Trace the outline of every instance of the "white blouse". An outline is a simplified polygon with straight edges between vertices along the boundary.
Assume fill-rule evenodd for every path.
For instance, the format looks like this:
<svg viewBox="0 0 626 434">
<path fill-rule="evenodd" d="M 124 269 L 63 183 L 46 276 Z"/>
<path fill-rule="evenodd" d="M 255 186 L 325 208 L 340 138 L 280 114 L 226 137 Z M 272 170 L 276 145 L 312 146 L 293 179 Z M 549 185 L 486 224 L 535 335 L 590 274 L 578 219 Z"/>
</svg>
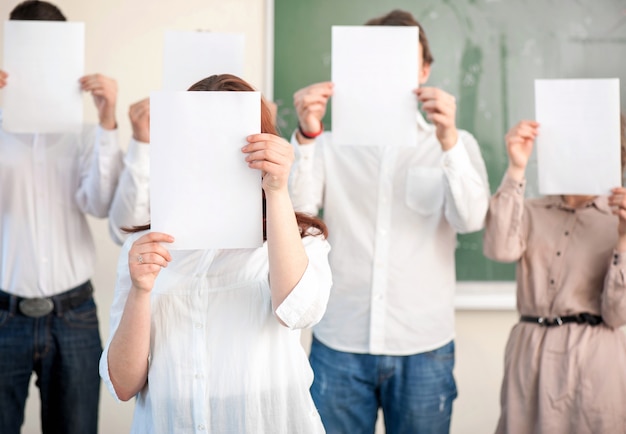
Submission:
<svg viewBox="0 0 626 434">
<path fill-rule="evenodd" d="M 309 260 L 308 266 L 299 283 L 273 314 L 271 305 L 267 245 L 254 249 L 170 251 L 173 260 L 160 273 L 151 294 L 152 310 L 148 383 L 138 395 L 131 433 L 245 433 L 290 434 L 323 433 L 324 429 L 309 393 L 313 375 L 305 352 L 300 342 L 300 329 L 313 326 L 324 314 L 332 282 L 328 259 L 329 245 L 322 237 L 306 236 L 303 241 Z M 100 374 L 113 396 L 117 398 L 110 380 L 107 359 L 109 345 L 120 322 L 131 284 L 128 266 L 128 253 L 132 243 L 144 233 L 137 233 L 127 239 L 120 255 L 115 295 L 111 310 L 110 336 L 100 361 Z M 280 325 L 277 316 L 289 327 Z"/>
</svg>

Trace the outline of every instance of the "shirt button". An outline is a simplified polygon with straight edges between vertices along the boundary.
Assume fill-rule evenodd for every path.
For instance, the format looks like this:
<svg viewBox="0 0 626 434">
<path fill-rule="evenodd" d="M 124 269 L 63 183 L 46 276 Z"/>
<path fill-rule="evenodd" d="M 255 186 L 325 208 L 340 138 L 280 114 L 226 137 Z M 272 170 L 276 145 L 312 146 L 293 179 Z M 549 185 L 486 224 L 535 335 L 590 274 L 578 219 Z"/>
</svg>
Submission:
<svg viewBox="0 0 626 434">
<path fill-rule="evenodd" d="M 200 329 L 204 326 L 200 323 L 196 323 L 195 326 L 197 329 Z"/>
<path fill-rule="evenodd" d="M 205 425 L 201 424 L 199 424 L 197 428 L 198 428 L 199 431 L 204 431 L 205 429 Z"/>
</svg>

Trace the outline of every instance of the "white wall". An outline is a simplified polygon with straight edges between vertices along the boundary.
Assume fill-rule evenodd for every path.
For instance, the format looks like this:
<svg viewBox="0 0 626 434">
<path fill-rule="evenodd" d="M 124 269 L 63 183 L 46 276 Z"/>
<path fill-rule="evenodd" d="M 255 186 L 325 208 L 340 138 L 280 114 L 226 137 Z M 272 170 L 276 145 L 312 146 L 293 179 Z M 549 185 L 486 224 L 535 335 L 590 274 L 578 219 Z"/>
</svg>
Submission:
<svg viewBox="0 0 626 434">
<path fill-rule="evenodd" d="M 272 94 L 267 80 L 265 43 L 266 33 L 266 5 L 264 0 L 54 0 L 70 21 L 83 21 L 86 25 L 86 73 L 100 72 L 117 79 L 119 88 L 117 112 L 121 144 L 125 148 L 131 132 L 126 113 L 130 104 L 149 95 L 150 90 L 159 89 L 161 82 L 161 55 L 164 30 L 208 30 L 218 32 L 242 32 L 246 38 L 246 70 L 244 77 L 262 92 Z M 457 315 L 457 362 L 456 373 L 460 395 L 454 407 L 452 432 L 458 434 L 487 433 L 492 431 L 498 416 L 498 397 L 504 346 L 509 329 L 516 320 L 515 312 L 509 311 L 460 311 Z M 111 302 L 115 276 L 114 272 L 119 249 L 109 238 L 105 221 L 92 220 L 92 225 L 98 248 L 99 264 L 93 279 L 101 323 L 102 340 L 108 339 L 108 308 Z M 128 432 L 132 415 L 133 402 L 116 404 L 104 388 L 101 395 L 100 431 L 107 434 Z M 28 434 L 39 432 L 39 417 L 38 390 L 32 386 L 23 433 Z M 10 10 L 19 2 L 15 0 L 1 0 L 0 5 L 0 17 L 7 20 Z M 88 101 L 87 118 L 95 122 L 95 112 Z M 303 343 L 308 346 L 309 335 L 305 333 Z"/>
</svg>

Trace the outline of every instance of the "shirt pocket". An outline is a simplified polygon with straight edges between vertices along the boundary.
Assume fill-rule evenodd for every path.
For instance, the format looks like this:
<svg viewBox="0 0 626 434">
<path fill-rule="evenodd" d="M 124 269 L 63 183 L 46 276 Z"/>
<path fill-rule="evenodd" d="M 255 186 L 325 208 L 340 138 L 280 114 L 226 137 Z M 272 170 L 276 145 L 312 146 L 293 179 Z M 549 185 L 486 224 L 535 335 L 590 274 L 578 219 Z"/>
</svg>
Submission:
<svg viewBox="0 0 626 434">
<path fill-rule="evenodd" d="M 415 167 L 408 169 L 406 183 L 406 204 L 409 208 L 418 213 L 425 216 L 433 214 L 442 208 L 444 200 L 444 175 L 442 169 L 433 167 Z"/>
</svg>

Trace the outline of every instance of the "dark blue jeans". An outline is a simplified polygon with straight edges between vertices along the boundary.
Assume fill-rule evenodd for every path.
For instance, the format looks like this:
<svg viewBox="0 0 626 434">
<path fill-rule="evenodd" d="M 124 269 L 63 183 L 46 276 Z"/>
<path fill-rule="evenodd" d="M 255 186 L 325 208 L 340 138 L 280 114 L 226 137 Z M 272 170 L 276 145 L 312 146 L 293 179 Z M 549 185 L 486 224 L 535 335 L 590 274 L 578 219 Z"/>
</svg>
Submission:
<svg viewBox="0 0 626 434">
<path fill-rule="evenodd" d="M 434 351 L 408 356 L 390 356 L 348 353 L 332 350 L 313 337 L 310 355 L 310 362 L 315 375 L 311 390 L 312 396 L 328 434 L 374 434 L 379 407 L 383 410 L 386 434 L 442 434 L 449 433 L 453 400 L 457 397 L 456 383 L 453 376 L 454 360 L 454 341 Z"/>
<path fill-rule="evenodd" d="M 37 374 L 36 384 L 40 390 L 42 430 L 44 434 L 92 434 L 97 432 L 100 379 L 98 369 L 99 360 L 102 350 L 95 303 L 93 298 L 68 311 L 59 311 L 37 318 L 23 316 L 14 307 L 10 310 L 0 310 L 0 434 L 19 434 L 24 418 L 25 403 L 28 395 L 30 379 L 33 371 Z"/>
</svg>

